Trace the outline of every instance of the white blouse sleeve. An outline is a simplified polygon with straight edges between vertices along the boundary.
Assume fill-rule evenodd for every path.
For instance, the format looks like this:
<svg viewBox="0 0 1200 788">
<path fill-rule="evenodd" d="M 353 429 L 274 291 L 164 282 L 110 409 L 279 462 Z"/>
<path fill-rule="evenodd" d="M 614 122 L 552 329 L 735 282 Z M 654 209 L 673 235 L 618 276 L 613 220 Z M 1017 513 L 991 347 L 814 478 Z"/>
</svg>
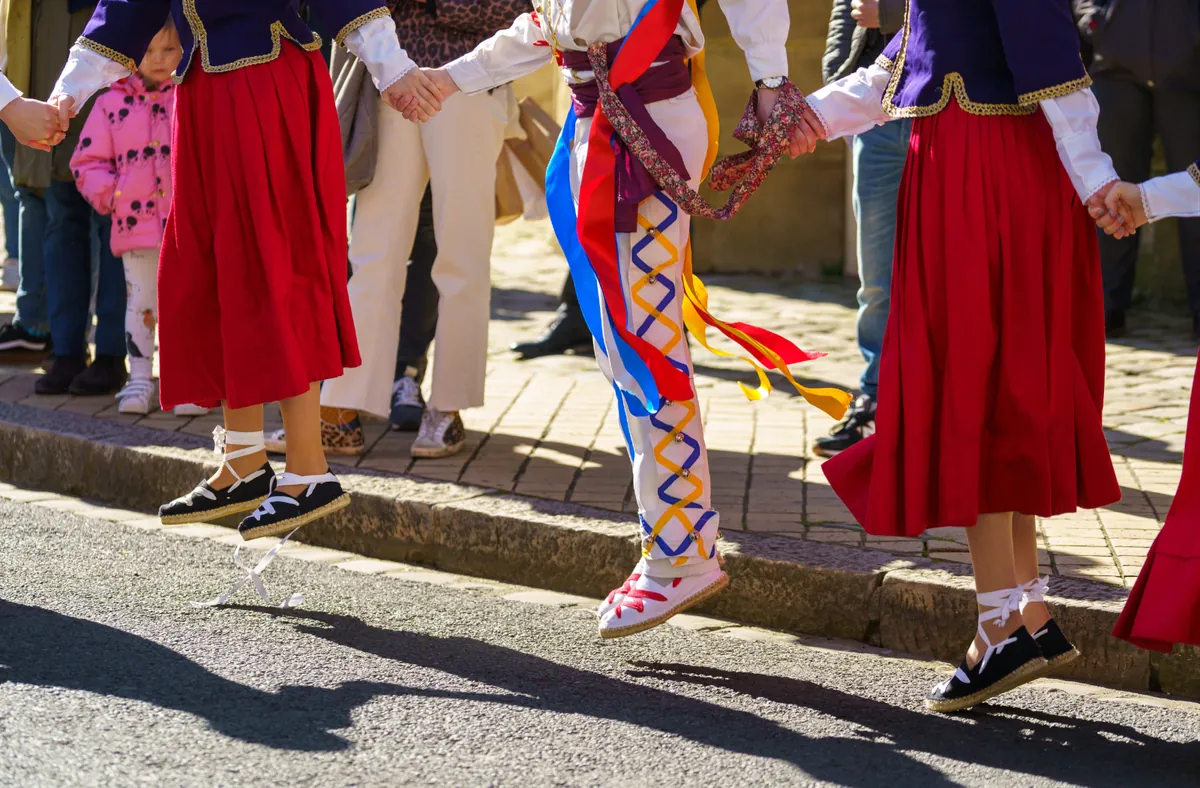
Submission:
<svg viewBox="0 0 1200 788">
<path fill-rule="evenodd" d="M 860 134 L 885 123 L 892 119 L 883 109 L 883 96 L 891 77 L 890 73 L 879 65 L 873 64 L 819 89 L 805 98 L 824 126 L 829 140 Z"/>
<path fill-rule="evenodd" d="M 471 52 L 447 64 L 445 68 L 462 92 L 467 94 L 478 93 L 498 87 L 535 71 L 553 58 L 553 52 L 532 14 L 522 14 L 508 29 L 499 32 L 483 42 Z"/>
<path fill-rule="evenodd" d="M 1185 171 L 1155 178 L 1140 185 L 1143 204 L 1148 221 L 1156 221 L 1163 218 L 1174 217 L 1188 218 L 1200 217 L 1200 179 L 1200 173 L 1195 177 L 1189 172 Z"/>
<path fill-rule="evenodd" d="M 1085 88 L 1060 97 L 1040 102 L 1040 106 L 1051 126 L 1060 158 L 1081 200 L 1086 201 L 1107 184 L 1119 179 L 1110 158 L 1102 149 L 1096 132 L 1100 108 L 1091 90 Z"/>
<path fill-rule="evenodd" d="M 720 0 L 720 6 L 728 22 L 733 38 L 745 54 L 752 80 L 757 81 L 769 77 L 788 76 L 788 61 L 786 47 L 789 33 L 790 19 L 787 0 Z"/>
<path fill-rule="evenodd" d="M 58 96 L 67 96 L 73 99 L 75 107 L 82 107 L 95 93 L 124 78 L 131 75 L 130 71 L 120 64 L 92 50 L 76 46 L 71 47 L 68 60 L 55 85 L 51 95 L 51 99 Z"/>
<path fill-rule="evenodd" d="M 10 81 L 0 72 L 0 111 L 6 107 L 13 101 L 22 96 L 22 93 L 14 87 Z"/>
<path fill-rule="evenodd" d="M 364 63 L 381 93 L 403 77 L 417 65 L 407 54 L 401 46 L 397 37 L 395 24 L 391 18 L 378 18 L 365 23 L 347 35 L 344 40 L 345 47 Z"/>
</svg>

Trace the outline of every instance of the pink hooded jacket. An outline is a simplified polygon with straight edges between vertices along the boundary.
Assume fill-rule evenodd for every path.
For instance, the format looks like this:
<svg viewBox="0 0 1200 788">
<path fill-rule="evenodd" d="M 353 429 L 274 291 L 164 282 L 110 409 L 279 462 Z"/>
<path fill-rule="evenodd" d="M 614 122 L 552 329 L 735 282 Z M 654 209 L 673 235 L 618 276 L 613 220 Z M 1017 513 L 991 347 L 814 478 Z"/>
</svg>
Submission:
<svg viewBox="0 0 1200 788">
<path fill-rule="evenodd" d="M 154 91 L 147 91 L 140 76 L 135 75 L 120 81 L 99 97 L 83 129 L 79 143 L 71 160 L 71 168 L 81 194 L 100 214 L 113 216 L 112 251 L 118 257 L 131 250 L 160 247 L 172 197 L 171 164 L 171 135 L 174 116 L 175 85 L 167 82 Z"/>
</svg>

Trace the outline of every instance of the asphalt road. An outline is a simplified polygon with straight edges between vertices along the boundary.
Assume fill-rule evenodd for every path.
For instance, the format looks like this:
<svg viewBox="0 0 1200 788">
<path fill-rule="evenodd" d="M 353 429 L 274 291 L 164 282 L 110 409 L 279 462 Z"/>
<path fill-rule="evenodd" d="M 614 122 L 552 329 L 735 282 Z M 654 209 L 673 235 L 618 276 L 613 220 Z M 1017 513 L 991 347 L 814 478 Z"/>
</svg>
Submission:
<svg viewBox="0 0 1200 788">
<path fill-rule="evenodd" d="M 1143 786 L 1200 785 L 1200 705 L 1052 681 L 1038 682 L 979 712 L 949 717 L 925 712 L 920 700 L 947 667 L 828 641 L 790 642 L 747 628 L 702 633 L 671 626 L 621 641 L 601 642 L 589 610 L 505 599 L 521 589 L 495 584 L 448 586 L 345 571 L 328 564 L 280 559 L 266 578 L 275 594 L 300 589 L 308 598 L 298 610 L 265 608 L 248 592 L 232 607 L 199 610 L 188 604 L 223 591 L 234 577 L 228 545 L 70 515 L 38 505 L 0 503 L 0 785 L 522 785 L 702 785 L 747 786 L 837 784 L 852 786 L 1033 785 Z"/>
</svg>

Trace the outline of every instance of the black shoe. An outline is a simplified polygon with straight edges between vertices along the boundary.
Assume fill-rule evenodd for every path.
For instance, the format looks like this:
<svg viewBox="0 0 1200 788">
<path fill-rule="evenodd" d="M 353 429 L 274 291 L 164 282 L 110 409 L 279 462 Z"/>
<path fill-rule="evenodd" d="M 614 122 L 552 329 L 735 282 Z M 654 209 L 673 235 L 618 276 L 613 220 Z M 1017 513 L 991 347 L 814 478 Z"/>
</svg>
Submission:
<svg viewBox="0 0 1200 788">
<path fill-rule="evenodd" d="M 1122 310 L 1112 310 L 1106 312 L 1105 319 L 1106 337 L 1109 339 L 1115 339 L 1123 337 L 1126 333 L 1126 313 Z"/>
<path fill-rule="evenodd" d="M 521 360 L 561 354 L 590 355 L 594 353 L 593 339 L 582 320 L 559 312 L 545 334 L 536 341 L 512 344 L 511 350 L 519 355 Z"/>
<path fill-rule="evenodd" d="M 87 369 L 87 364 L 84 356 L 66 356 L 62 357 L 54 357 L 51 365 L 48 371 L 36 380 L 34 388 L 36 393 L 40 395 L 57 395 L 67 393 L 72 381 Z"/>
<path fill-rule="evenodd" d="M 190 493 L 160 507 L 159 515 L 163 525 L 177 525 L 208 522 L 228 516 L 254 510 L 268 497 L 275 472 L 267 462 L 258 470 L 225 489 L 216 490 L 205 480 Z"/>
<path fill-rule="evenodd" d="M 91 365 L 71 382 L 67 392 L 76 396 L 94 396 L 115 394 L 124 386 L 127 376 L 124 357 L 98 355 Z"/>
<path fill-rule="evenodd" d="M 1043 675 L 1047 665 L 1036 642 L 1023 626 L 1013 632 L 991 655 L 990 659 L 980 660 L 974 667 L 968 667 L 965 659 L 953 675 L 934 687 L 925 701 L 927 708 L 939 712 L 951 712 L 965 710 L 1018 687 Z"/>
<path fill-rule="evenodd" d="M 273 479 L 270 494 L 254 512 L 243 520 L 238 529 L 243 539 L 247 541 L 259 538 L 288 533 L 308 523 L 344 508 L 350 504 L 350 495 L 344 491 L 336 477 L 331 472 L 319 476 L 301 477 L 294 474 L 284 473 Z M 296 497 L 277 491 L 279 486 L 309 485 Z"/>
<path fill-rule="evenodd" d="M 392 429 L 407 432 L 414 432 L 419 429 L 426 406 L 420 387 L 414 375 L 417 370 L 409 369 L 413 374 L 407 374 L 396 381 L 394 385 L 389 419 Z"/>
<path fill-rule="evenodd" d="M 874 433 L 875 427 L 876 403 L 870 395 L 862 394 L 853 402 L 844 419 L 834 427 L 829 436 L 820 438 L 814 442 L 813 451 L 818 456 L 827 458 L 833 457 Z"/>
<path fill-rule="evenodd" d="M 1046 674 L 1064 667 L 1079 658 L 1081 654 L 1067 638 L 1054 620 L 1050 619 L 1041 629 L 1034 633 L 1033 637 L 1039 648 L 1042 656 L 1048 663 Z"/>
<path fill-rule="evenodd" d="M 52 344 L 49 335 L 35 335 L 16 323 L 10 322 L 0 326 L 0 363 L 39 363 L 47 358 L 52 351 Z"/>
</svg>

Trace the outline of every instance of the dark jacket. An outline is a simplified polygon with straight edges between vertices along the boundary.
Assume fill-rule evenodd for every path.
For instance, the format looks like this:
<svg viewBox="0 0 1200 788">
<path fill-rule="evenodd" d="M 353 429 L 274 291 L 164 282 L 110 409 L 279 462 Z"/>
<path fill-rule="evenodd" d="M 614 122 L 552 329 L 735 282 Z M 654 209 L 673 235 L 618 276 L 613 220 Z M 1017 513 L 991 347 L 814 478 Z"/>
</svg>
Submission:
<svg viewBox="0 0 1200 788">
<path fill-rule="evenodd" d="M 1200 90 L 1200 0 L 1075 0 L 1080 31 L 1095 49 L 1091 74 L 1115 73 L 1129 75 L 1146 85 L 1177 89 Z"/>
<path fill-rule="evenodd" d="M 905 0 L 879 0 L 880 29 L 861 28 L 851 16 L 851 0 L 834 0 L 827 38 L 826 50 L 822 60 L 823 77 L 826 83 L 837 80 L 861 67 L 868 66 L 881 54 L 892 36 L 903 28 L 905 9 Z"/>
</svg>

